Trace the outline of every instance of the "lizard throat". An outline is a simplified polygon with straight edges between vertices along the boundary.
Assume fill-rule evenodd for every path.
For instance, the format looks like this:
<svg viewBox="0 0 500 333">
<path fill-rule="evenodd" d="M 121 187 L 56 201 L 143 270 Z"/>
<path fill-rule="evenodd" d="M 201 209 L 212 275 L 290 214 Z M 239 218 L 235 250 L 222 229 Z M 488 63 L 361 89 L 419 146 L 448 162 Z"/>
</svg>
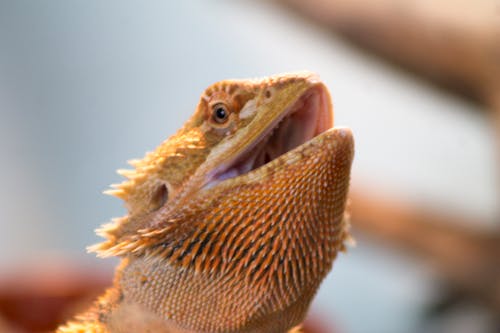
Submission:
<svg viewBox="0 0 500 333">
<path fill-rule="evenodd" d="M 255 170 L 297 147 L 302 145 L 315 137 L 331 128 L 332 122 L 332 112 L 327 90 L 322 86 L 314 86 L 298 97 L 291 107 L 284 110 L 280 114 L 270 126 L 263 130 L 260 136 L 253 142 L 248 144 L 247 148 L 228 165 L 214 174 L 204 187 L 210 188 L 227 179 L 237 177 Z"/>
</svg>

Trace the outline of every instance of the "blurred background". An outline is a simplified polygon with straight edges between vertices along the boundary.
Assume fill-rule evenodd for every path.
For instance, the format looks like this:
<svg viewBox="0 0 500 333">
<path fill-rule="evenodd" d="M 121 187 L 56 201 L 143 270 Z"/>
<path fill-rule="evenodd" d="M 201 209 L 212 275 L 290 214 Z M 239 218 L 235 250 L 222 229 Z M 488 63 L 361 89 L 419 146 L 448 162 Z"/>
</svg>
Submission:
<svg viewBox="0 0 500 333">
<path fill-rule="evenodd" d="M 356 155 L 353 167 L 350 207 L 353 233 L 358 244 L 339 256 L 315 299 L 306 327 L 309 332 L 370 333 L 439 332 L 500 332 L 500 184 L 498 139 L 500 135 L 500 1 L 492 0 L 465 1 L 367 0 L 193 1 L 14 1 L 0 0 L 0 332 L 47 332 L 110 283 L 115 260 L 98 260 L 84 248 L 100 240 L 92 231 L 101 224 L 126 213 L 120 200 L 100 194 L 109 184 L 122 181 L 113 170 L 125 167 L 128 159 L 139 158 L 169 136 L 189 117 L 205 87 L 220 79 L 255 77 L 303 69 L 318 72 L 330 89 L 334 103 L 336 124 L 351 127 L 356 138 Z"/>
</svg>

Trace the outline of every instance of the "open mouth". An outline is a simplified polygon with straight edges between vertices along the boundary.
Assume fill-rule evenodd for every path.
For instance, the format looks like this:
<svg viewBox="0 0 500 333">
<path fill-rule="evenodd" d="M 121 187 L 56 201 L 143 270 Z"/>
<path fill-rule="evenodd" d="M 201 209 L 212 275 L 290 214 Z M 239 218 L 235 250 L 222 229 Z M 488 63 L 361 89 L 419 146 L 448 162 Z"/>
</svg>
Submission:
<svg viewBox="0 0 500 333">
<path fill-rule="evenodd" d="M 231 178 L 237 177 L 252 171 L 274 160 L 280 156 L 292 150 L 331 128 L 332 124 L 332 113 L 328 95 L 325 87 L 318 85 L 309 89 L 298 98 L 292 106 L 282 112 L 262 133 L 254 142 L 249 144 L 245 150 L 225 167 L 217 171 L 210 179 L 205 187 L 206 188 L 212 187 L 222 181 Z"/>
</svg>

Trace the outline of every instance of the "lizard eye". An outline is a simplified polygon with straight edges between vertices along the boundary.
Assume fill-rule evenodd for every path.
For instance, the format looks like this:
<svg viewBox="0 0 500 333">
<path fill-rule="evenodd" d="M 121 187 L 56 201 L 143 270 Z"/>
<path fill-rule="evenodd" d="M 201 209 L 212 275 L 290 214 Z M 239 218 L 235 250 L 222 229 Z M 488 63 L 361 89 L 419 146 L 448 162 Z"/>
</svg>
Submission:
<svg viewBox="0 0 500 333">
<path fill-rule="evenodd" d="M 225 104 L 221 103 L 216 103 L 212 108 L 212 119 L 217 123 L 222 124 L 226 122 L 228 120 L 229 116 L 229 112 L 228 108 Z"/>
</svg>

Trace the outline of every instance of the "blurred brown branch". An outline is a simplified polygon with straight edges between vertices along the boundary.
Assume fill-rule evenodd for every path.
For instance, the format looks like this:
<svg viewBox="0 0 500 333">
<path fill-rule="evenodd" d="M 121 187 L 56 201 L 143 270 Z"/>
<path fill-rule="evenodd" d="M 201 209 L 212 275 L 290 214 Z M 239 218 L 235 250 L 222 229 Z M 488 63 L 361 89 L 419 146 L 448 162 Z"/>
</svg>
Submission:
<svg viewBox="0 0 500 333">
<path fill-rule="evenodd" d="M 484 103 L 489 103 L 493 90 L 499 87 L 500 73 L 500 2 L 491 0 L 467 1 L 431 1 L 389 0 L 377 1 L 355 0 L 278 0 L 296 9 L 316 22 L 333 29 L 357 43 L 430 78 L 458 89 L 465 94 L 474 96 Z"/>
<path fill-rule="evenodd" d="M 11 268 L 5 273 L 0 276 L 0 318 L 0 332 L 45 332 L 52 331 L 61 323 L 84 308 L 111 283 L 112 274 L 110 269 L 104 269 L 92 266 L 87 267 L 80 261 L 69 258 L 63 260 L 58 256 L 46 256 L 35 262 L 27 262 Z"/>
<path fill-rule="evenodd" d="M 382 240 L 388 245 L 397 247 L 408 251 L 431 263 L 448 285 L 471 298 L 479 301 L 500 314 L 500 234 L 498 230 L 489 231 L 473 228 L 479 221 L 458 216 L 451 216 L 429 210 L 363 190 L 354 190 L 351 195 L 352 199 L 351 209 L 352 213 L 353 228 Z"/>
</svg>

